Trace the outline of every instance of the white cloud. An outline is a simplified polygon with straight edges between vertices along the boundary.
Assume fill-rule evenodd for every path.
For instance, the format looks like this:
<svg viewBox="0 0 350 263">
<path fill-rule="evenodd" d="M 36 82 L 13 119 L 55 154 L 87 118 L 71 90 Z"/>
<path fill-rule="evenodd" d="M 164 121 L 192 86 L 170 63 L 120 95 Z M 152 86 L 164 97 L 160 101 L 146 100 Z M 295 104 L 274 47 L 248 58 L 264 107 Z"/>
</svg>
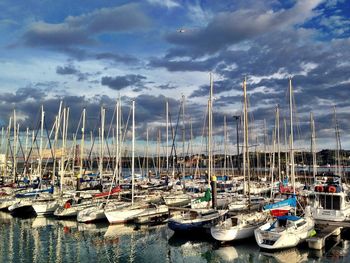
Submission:
<svg viewBox="0 0 350 263">
<path fill-rule="evenodd" d="M 173 8 L 180 7 L 180 4 L 173 0 L 148 0 L 149 3 L 155 5 L 163 6 L 168 8 L 169 9 Z"/>
</svg>

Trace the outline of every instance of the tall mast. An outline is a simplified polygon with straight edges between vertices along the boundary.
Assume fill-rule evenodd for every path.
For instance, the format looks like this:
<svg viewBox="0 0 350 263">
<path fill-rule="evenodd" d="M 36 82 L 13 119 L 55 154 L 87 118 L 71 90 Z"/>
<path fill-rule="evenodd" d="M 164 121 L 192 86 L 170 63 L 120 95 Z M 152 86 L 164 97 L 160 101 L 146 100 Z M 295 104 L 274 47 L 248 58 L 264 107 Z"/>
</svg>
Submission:
<svg viewBox="0 0 350 263">
<path fill-rule="evenodd" d="M 316 139 L 315 126 L 313 114 L 311 111 L 310 115 L 311 133 L 311 150 L 312 154 L 313 170 L 313 178 L 314 182 L 316 181 L 317 169 L 316 149 Z"/>
<path fill-rule="evenodd" d="M 289 164 L 290 166 L 289 162 L 288 153 L 288 148 L 287 131 L 287 122 L 285 117 L 284 119 L 284 137 L 285 153 L 285 159 L 286 173 L 285 175 L 288 179 L 289 175 Z"/>
<path fill-rule="evenodd" d="M 4 176 L 7 177 L 7 167 L 8 157 L 10 145 L 11 128 L 12 122 L 12 117 L 10 117 L 9 120 L 9 124 L 7 130 L 7 140 L 5 154 L 5 165 Z"/>
<path fill-rule="evenodd" d="M 289 78 L 289 93 L 290 115 L 290 151 L 291 169 L 291 175 L 293 188 L 293 192 L 295 195 L 295 179 L 294 154 L 294 147 L 293 128 L 293 95 L 292 80 L 293 79 Z"/>
<path fill-rule="evenodd" d="M 244 162 L 245 160 L 244 169 L 244 178 L 246 178 L 247 176 L 248 182 L 248 196 L 249 208 L 250 206 L 250 168 L 249 151 L 248 130 L 248 126 L 249 128 L 248 121 L 248 106 L 246 90 L 246 78 L 244 78 L 243 85 L 244 105 L 244 157 L 245 155 Z"/>
<path fill-rule="evenodd" d="M 121 116 L 122 118 L 121 109 L 121 101 L 120 96 L 117 101 L 116 121 L 116 164 L 117 180 L 120 184 L 121 166 L 121 149 L 122 141 L 121 122 Z"/>
<path fill-rule="evenodd" d="M 80 170 L 78 176 L 78 180 L 77 187 L 78 191 L 80 187 L 80 177 L 81 179 L 83 174 L 84 156 L 84 151 L 85 133 L 85 126 L 86 114 L 86 110 L 84 107 L 82 114 L 82 123 L 81 136 L 80 153 Z"/>
<path fill-rule="evenodd" d="M 235 118 L 236 122 L 236 136 L 237 152 L 237 156 L 236 161 L 238 173 L 239 176 L 241 171 L 240 168 L 240 153 L 239 136 L 239 130 L 240 116 L 238 115 L 236 116 L 232 116 Z"/>
<path fill-rule="evenodd" d="M 161 173 L 161 163 L 160 152 L 161 136 L 161 131 L 162 130 L 158 129 L 157 147 L 157 156 L 158 172 L 160 176 Z"/>
<path fill-rule="evenodd" d="M 57 145 L 58 141 L 58 136 L 60 128 L 61 120 L 62 102 L 61 100 L 60 102 L 58 114 L 55 119 L 55 124 L 56 122 L 55 128 L 55 132 L 53 148 L 53 163 L 52 180 L 52 185 L 54 185 L 55 184 L 56 168 L 57 155 L 56 150 Z"/>
<path fill-rule="evenodd" d="M 44 109 L 42 104 L 41 109 L 41 125 L 40 140 L 39 161 L 39 176 L 41 181 L 42 175 L 42 169 L 43 151 L 43 145 L 44 127 L 44 118 L 45 114 Z"/>
<path fill-rule="evenodd" d="M 192 122 L 192 118 L 190 118 L 190 170 L 191 168 L 190 173 L 193 174 L 193 167 L 192 163 L 193 151 L 193 131 Z"/>
<path fill-rule="evenodd" d="M 99 167 L 100 179 L 102 183 L 103 175 L 103 167 L 104 149 L 104 138 L 105 120 L 105 110 L 102 106 L 101 109 L 101 135 L 100 152 L 100 160 Z"/>
<path fill-rule="evenodd" d="M 227 130 L 226 115 L 224 115 L 224 175 L 227 175 Z"/>
<path fill-rule="evenodd" d="M 148 165 L 149 155 L 148 151 L 149 153 L 149 131 L 147 126 L 146 131 L 146 173 L 148 176 L 148 178 L 149 182 L 151 178 L 150 177 L 149 169 Z"/>
<path fill-rule="evenodd" d="M 211 179 L 213 166 L 212 151 L 212 111 L 213 91 L 213 82 L 212 73 L 210 73 L 210 91 L 208 103 L 208 184 L 210 188 L 210 183 Z"/>
<path fill-rule="evenodd" d="M 64 107 L 63 112 L 63 122 L 62 145 L 61 157 L 60 170 L 60 188 L 62 194 L 63 192 L 63 186 L 64 172 L 65 156 L 66 138 L 66 129 L 67 113 L 67 109 L 68 108 Z"/>
<path fill-rule="evenodd" d="M 166 171 L 168 175 L 169 169 L 169 107 L 168 100 L 166 100 Z"/>
<path fill-rule="evenodd" d="M 17 127 L 16 116 L 16 112 L 14 108 L 13 115 L 13 127 L 14 139 L 13 162 L 13 177 L 16 182 L 17 182 L 17 174 L 16 176 L 17 168 Z"/>
<path fill-rule="evenodd" d="M 272 153 L 272 157 L 270 154 L 271 168 L 270 166 L 271 178 L 271 193 L 270 198 L 272 199 L 274 196 L 273 190 L 274 188 L 274 176 L 275 164 L 276 140 L 276 121 L 275 123 L 275 127 L 273 131 L 272 138 L 272 144 L 273 148 Z"/>
<path fill-rule="evenodd" d="M 276 111 L 277 131 L 277 142 L 278 160 L 278 177 L 280 183 L 281 181 L 281 157 L 280 140 L 280 112 L 279 105 L 276 106 Z"/>
<path fill-rule="evenodd" d="M 267 134 L 266 119 L 264 119 L 264 175 L 266 179 L 267 163 L 267 152 L 266 154 L 267 150 Z"/>
<path fill-rule="evenodd" d="M 183 125 L 182 130 L 182 154 L 183 158 L 182 167 L 182 173 L 183 179 L 185 176 L 185 97 L 186 96 L 182 95 L 182 121 Z"/>
<path fill-rule="evenodd" d="M 336 108 L 336 106 L 334 106 L 334 110 L 335 128 L 336 146 L 336 174 L 340 176 L 341 174 L 341 168 L 340 151 L 341 146 L 340 144 L 340 140 L 339 127 L 337 119 Z"/>
<path fill-rule="evenodd" d="M 28 171 L 27 170 L 28 166 L 27 168 L 28 161 L 27 163 L 28 154 L 28 150 L 29 134 L 29 129 L 27 126 L 26 131 L 25 144 L 24 159 L 24 170 L 23 174 L 24 176 L 26 175 Z"/>
<path fill-rule="evenodd" d="M 135 173 L 134 169 L 135 163 L 135 100 L 133 100 L 132 103 L 132 206 L 134 203 L 134 181 Z"/>
</svg>

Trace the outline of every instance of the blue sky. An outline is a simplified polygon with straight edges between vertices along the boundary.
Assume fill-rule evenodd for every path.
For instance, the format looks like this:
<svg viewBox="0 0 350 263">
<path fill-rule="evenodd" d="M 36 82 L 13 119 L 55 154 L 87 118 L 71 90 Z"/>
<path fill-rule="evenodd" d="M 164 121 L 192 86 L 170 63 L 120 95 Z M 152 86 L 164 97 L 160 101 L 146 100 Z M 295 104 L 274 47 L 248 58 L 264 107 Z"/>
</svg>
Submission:
<svg viewBox="0 0 350 263">
<path fill-rule="evenodd" d="M 279 1 L 275 0 L 257 1 L 249 0 L 227 1 L 198 1 L 157 0 L 133 1 L 92 0 L 62 0 L 58 1 L 44 0 L 2 0 L 0 4 L 0 63 L 0 121 L 6 124 L 13 108 L 17 110 L 20 120 L 21 129 L 32 127 L 40 106 L 44 105 L 48 117 L 52 119 L 58 108 L 58 102 L 63 99 L 66 105 L 71 108 L 73 121 L 79 119 L 82 108 L 86 106 L 88 115 L 96 116 L 100 106 L 104 105 L 111 114 L 116 98 L 120 95 L 127 107 L 132 98 L 136 99 L 138 138 L 143 140 L 146 126 L 150 127 L 155 135 L 158 128 L 164 126 L 164 101 L 168 98 L 175 121 L 182 94 L 186 97 L 187 118 L 192 120 L 195 135 L 201 135 L 209 90 L 209 72 L 213 72 L 215 100 L 214 105 L 215 130 L 218 135 L 222 134 L 223 115 L 227 115 L 229 124 L 233 130 L 233 115 L 240 114 L 242 107 L 241 81 L 247 76 L 251 115 L 254 120 L 252 132 L 261 139 L 262 121 L 266 119 L 271 135 L 271 128 L 274 123 L 274 108 L 279 103 L 283 116 L 287 117 L 287 99 L 288 77 L 293 76 L 298 120 L 301 131 L 301 147 L 308 148 L 309 134 L 309 113 L 314 111 L 319 148 L 335 148 L 333 106 L 337 107 L 343 147 L 349 148 L 350 113 L 350 2 L 343 0 L 295 0 Z"/>
</svg>

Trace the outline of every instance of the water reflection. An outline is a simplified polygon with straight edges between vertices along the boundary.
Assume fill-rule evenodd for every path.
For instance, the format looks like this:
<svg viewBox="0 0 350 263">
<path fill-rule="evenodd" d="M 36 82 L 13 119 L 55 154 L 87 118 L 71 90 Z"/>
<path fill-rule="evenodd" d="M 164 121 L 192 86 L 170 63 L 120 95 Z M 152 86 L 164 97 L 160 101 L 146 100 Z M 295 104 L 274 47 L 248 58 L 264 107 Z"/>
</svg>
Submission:
<svg viewBox="0 0 350 263">
<path fill-rule="evenodd" d="M 350 262 L 349 234 L 336 238 L 327 243 L 327 247 L 322 251 L 310 251 L 307 247 L 303 247 L 270 253 L 266 251 L 260 251 L 252 239 L 246 242 L 239 242 L 223 245 L 217 243 L 208 236 L 184 235 L 175 235 L 166 225 L 149 227 L 145 226 L 139 227 L 132 225 L 109 225 L 104 223 L 94 224 L 80 224 L 73 220 L 59 220 L 44 217 L 27 219 L 12 218 L 9 214 L 0 213 L 0 262 L 81 262 L 140 262 L 145 263 L 152 262 L 212 262 L 286 262 L 290 263 L 297 262 Z"/>
<path fill-rule="evenodd" d="M 291 263 L 308 262 L 308 254 L 307 250 L 303 251 L 296 248 L 292 248 L 288 249 L 274 252 L 273 253 L 269 252 L 260 252 L 259 256 L 259 260 L 267 260 L 272 259 L 276 260 L 274 262 L 282 263 L 286 262 Z"/>
</svg>

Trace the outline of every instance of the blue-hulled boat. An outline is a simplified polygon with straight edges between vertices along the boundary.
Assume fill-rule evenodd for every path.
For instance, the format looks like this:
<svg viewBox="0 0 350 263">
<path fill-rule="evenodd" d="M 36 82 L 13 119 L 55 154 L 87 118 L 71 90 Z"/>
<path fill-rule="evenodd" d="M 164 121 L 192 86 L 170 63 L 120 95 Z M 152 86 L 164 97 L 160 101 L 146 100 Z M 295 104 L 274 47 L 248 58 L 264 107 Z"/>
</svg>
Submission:
<svg viewBox="0 0 350 263">
<path fill-rule="evenodd" d="M 216 224 L 228 211 L 228 210 L 203 209 L 189 209 L 176 214 L 168 220 L 168 227 L 172 230 L 176 232 L 199 231 L 210 229 L 210 227 Z"/>
</svg>

